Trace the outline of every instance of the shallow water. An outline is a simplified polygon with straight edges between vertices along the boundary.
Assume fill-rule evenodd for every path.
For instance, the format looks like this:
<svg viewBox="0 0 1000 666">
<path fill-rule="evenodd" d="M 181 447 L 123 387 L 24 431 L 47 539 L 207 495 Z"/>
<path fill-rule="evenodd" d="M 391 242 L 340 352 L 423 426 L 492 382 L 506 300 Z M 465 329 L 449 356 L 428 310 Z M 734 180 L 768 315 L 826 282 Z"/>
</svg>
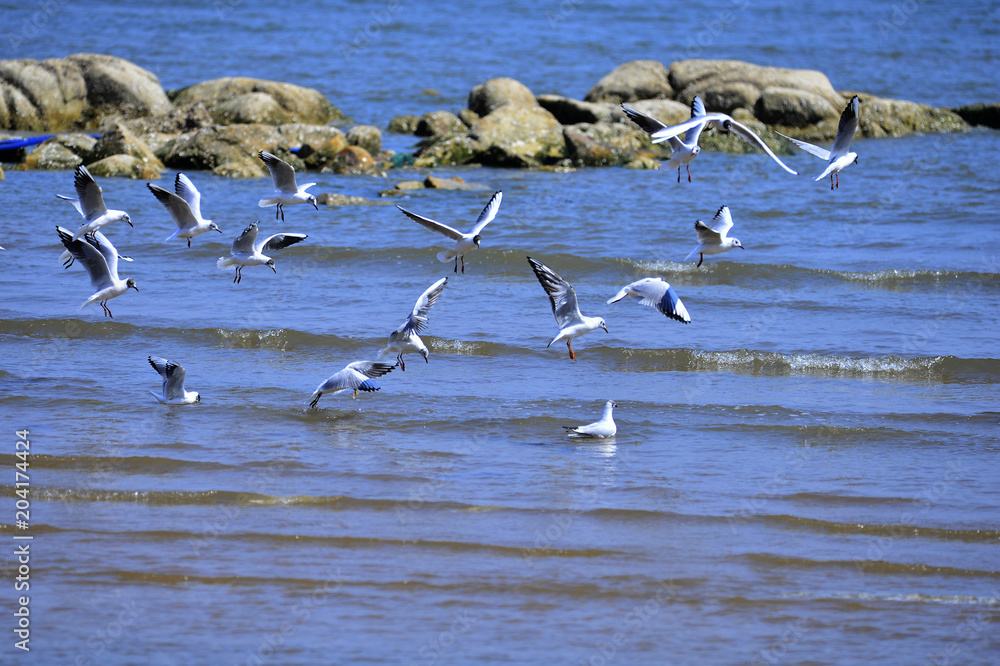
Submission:
<svg viewBox="0 0 1000 666">
<path fill-rule="evenodd" d="M 190 173 L 224 235 L 164 244 L 172 223 L 141 182 L 102 180 L 108 203 L 129 211 L 137 228 L 108 228 L 140 290 L 111 301 L 114 321 L 79 306 L 92 292 L 80 268 L 60 269 L 54 225 L 77 225 L 76 213 L 52 194 L 72 192 L 71 173 L 9 173 L 0 188 L 7 297 L 0 306 L 0 408 L 12 433 L 0 459 L 14 475 L 14 429 L 29 428 L 31 438 L 32 652 L 43 663 L 719 663 L 986 663 L 997 659 L 996 604 L 1000 598 L 997 380 L 1000 375 L 997 185 L 992 166 L 1000 144 L 995 131 L 856 142 L 861 161 L 844 172 L 840 190 L 782 173 L 761 155 L 702 154 L 691 167 L 695 182 L 677 184 L 673 173 L 604 169 L 551 173 L 468 168 L 437 171 L 484 185 L 480 192 L 423 191 L 395 203 L 456 226 L 470 225 L 494 189 L 504 190 L 503 207 L 460 276 L 433 257 L 444 244 L 389 205 L 335 208 L 288 207 L 283 225 L 255 205 L 267 184 Z M 686 57 L 683 34 L 731 7 L 739 20 L 712 49 L 714 56 L 824 70 L 837 87 L 948 105 L 997 98 L 997 81 L 982 74 L 996 58 L 997 9 L 989 4 L 960 13 L 922 5 L 884 38 L 877 22 L 894 11 L 892 3 L 849 4 L 808 16 L 773 4 L 648 12 L 640 6 L 511 3 L 474 14 L 454 5 L 385 4 L 394 19 L 347 59 L 339 47 L 382 6 L 303 4 L 300 16 L 236 2 L 206 7 L 184 3 L 138 16 L 129 6 L 61 4 L 43 33 L 21 47 L 25 58 L 107 50 L 155 70 L 167 88 L 221 75 L 246 74 L 318 86 L 354 119 L 384 126 L 395 113 L 461 107 L 469 87 L 492 75 L 514 75 L 536 91 L 582 95 L 603 74 L 626 59 Z M 317 410 L 304 409 L 314 387 L 349 361 L 374 355 L 423 289 L 445 274 L 450 281 L 429 319 L 430 363 L 412 355 L 370 395 L 324 395 Z M 524 256 L 540 259 L 576 285 L 584 313 L 606 317 L 609 329 L 577 339 L 575 364 L 562 348 L 544 349 L 556 329 L 547 301 Z M 257 218 L 264 232 L 308 232 L 309 240 L 276 254 L 277 273 L 249 267 L 240 286 L 214 264 L 246 224 Z M 686 327 L 634 302 L 604 303 L 621 285 L 644 276 L 663 276 L 677 289 L 693 318 Z M 688 264 L 695 218 L 708 219 L 727 203 L 746 249 Z M 150 353 L 180 361 L 203 404 L 166 409 L 145 393 L 159 388 Z M 397 180 L 423 175 L 402 171 L 382 178 L 315 175 L 315 190 L 374 197 Z M 618 400 L 614 441 L 569 440 L 560 426 L 595 421 L 606 399 Z M 819 173 L 820 161 L 798 153 L 787 162 L 804 173 Z M 5 8 L 16 27 L 32 7 Z M 182 24 L 190 30 L 182 43 L 165 39 Z M 13 498 L 0 521 L 13 534 Z"/>
</svg>

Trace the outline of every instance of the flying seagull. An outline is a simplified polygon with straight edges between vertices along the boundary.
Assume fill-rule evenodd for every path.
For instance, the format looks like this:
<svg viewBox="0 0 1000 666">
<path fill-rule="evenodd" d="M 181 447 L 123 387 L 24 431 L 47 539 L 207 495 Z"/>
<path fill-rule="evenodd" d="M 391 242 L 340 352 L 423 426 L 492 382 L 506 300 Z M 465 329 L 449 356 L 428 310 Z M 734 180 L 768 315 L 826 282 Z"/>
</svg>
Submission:
<svg viewBox="0 0 1000 666">
<path fill-rule="evenodd" d="M 475 248 L 480 247 L 481 238 L 480 234 L 487 224 L 494 219 L 499 209 L 502 198 L 502 191 L 496 191 L 479 216 L 475 225 L 469 233 L 463 233 L 451 227 L 408 211 L 397 205 L 400 211 L 419 224 L 452 240 L 457 241 L 454 248 L 438 253 L 437 257 L 442 263 L 454 259 L 455 263 L 454 271 L 458 273 L 458 263 L 461 258 L 462 274 L 465 268 L 464 259 L 465 254 Z"/>
<path fill-rule="evenodd" d="M 401 370 L 405 371 L 405 364 L 403 360 L 403 354 L 409 352 L 416 352 L 421 354 L 428 363 L 429 350 L 418 335 L 426 328 L 428 321 L 427 316 L 431 308 L 436 302 L 448 281 L 446 277 L 437 281 L 421 294 L 414 305 L 412 311 L 398 328 L 390 334 L 387 346 L 379 352 L 379 358 L 383 357 L 391 352 L 397 352 L 396 357 Z"/>
<path fill-rule="evenodd" d="M 574 287 L 548 267 L 530 257 L 526 257 L 533 270 L 549 297 L 555 319 L 560 329 L 559 333 L 546 345 L 547 349 L 552 344 L 561 340 L 566 340 L 571 360 L 577 360 L 571 344 L 571 340 L 600 327 L 608 332 L 604 319 L 600 317 L 590 317 L 582 315 L 579 309 Z"/>
<path fill-rule="evenodd" d="M 860 103 L 858 97 L 854 95 L 841 114 L 836 137 L 830 150 L 777 133 L 798 146 L 805 151 L 828 162 L 827 167 L 813 181 L 818 181 L 829 175 L 831 179 L 831 190 L 835 189 L 834 179 L 836 175 L 836 188 L 839 188 L 839 172 L 851 164 L 858 164 L 858 154 L 850 150 L 850 145 L 858 127 Z"/>
<path fill-rule="evenodd" d="M 261 151 L 257 154 L 263 160 L 271 175 L 274 191 L 272 196 L 262 198 L 259 202 L 259 207 L 268 207 L 276 204 L 276 220 L 279 216 L 284 222 L 283 206 L 310 203 L 318 211 L 317 197 L 305 191 L 317 183 L 308 183 L 302 186 L 297 186 L 294 169 L 286 162 L 268 152 Z"/>
<path fill-rule="evenodd" d="M 106 316 L 114 318 L 107 304 L 108 300 L 122 295 L 130 288 L 138 291 L 135 280 L 130 277 L 125 280 L 119 279 L 117 270 L 118 254 L 113 245 L 101 234 L 99 240 L 96 236 L 86 236 L 81 240 L 75 240 L 67 229 L 57 226 L 57 232 L 63 244 L 75 260 L 80 261 L 90 276 L 92 285 L 97 291 L 80 306 L 84 307 L 95 302 L 100 302 Z"/>
<path fill-rule="evenodd" d="M 225 270 L 235 267 L 236 272 L 234 283 L 240 283 L 242 278 L 242 269 L 247 266 L 267 265 L 276 273 L 275 263 L 273 259 L 263 253 L 267 251 L 274 251 L 282 249 L 306 239 L 308 236 L 304 234 L 292 233 L 275 234 L 262 240 L 257 240 L 259 222 L 255 222 L 249 225 L 238 238 L 233 241 L 229 257 L 220 257 L 216 264 L 218 268 Z"/>
<path fill-rule="evenodd" d="M 317 387 L 311 397 L 309 407 L 315 408 L 321 396 L 326 392 L 333 392 L 337 393 L 347 390 L 353 390 L 355 398 L 359 390 L 368 392 L 381 390 L 378 386 L 369 380 L 383 376 L 397 367 L 393 364 L 373 361 L 358 361 L 349 364 L 343 369 L 332 375 Z"/>
<path fill-rule="evenodd" d="M 159 373 L 163 380 L 161 394 L 149 391 L 161 404 L 178 405 L 200 403 L 201 399 L 200 394 L 194 391 L 186 391 L 184 385 L 186 373 L 183 367 L 178 364 L 158 356 L 148 356 L 148 363 Z"/>
<path fill-rule="evenodd" d="M 748 143 L 763 151 L 785 170 L 794 175 L 799 175 L 783 163 L 760 138 L 748 127 L 736 121 L 730 116 L 724 113 L 715 112 L 694 116 L 690 119 L 679 124 L 654 131 L 651 135 L 653 143 L 660 143 L 686 133 L 684 144 L 691 146 L 696 145 L 701 133 L 706 129 L 717 129 L 725 133 L 732 132 Z M 693 102 L 693 113 L 696 106 Z M 689 130 L 696 130 L 693 134 Z"/>
<path fill-rule="evenodd" d="M 126 222 L 130 227 L 134 227 L 128 214 L 124 211 L 107 208 L 104 201 L 101 188 L 85 166 L 81 165 L 76 168 L 74 176 L 74 183 L 77 194 L 76 198 L 56 194 L 57 198 L 70 202 L 86 220 L 71 237 L 76 241 L 82 235 L 96 231 L 118 220 Z"/>
<path fill-rule="evenodd" d="M 612 304 L 621 300 L 628 296 L 640 299 L 641 304 L 655 308 L 662 314 L 672 319 L 685 323 L 690 323 L 691 319 L 686 308 L 668 282 L 658 278 L 645 278 L 634 282 L 624 287 L 613 297 L 606 302 Z"/>
<path fill-rule="evenodd" d="M 610 400 L 605 404 L 601 419 L 591 424 L 576 427 L 572 426 L 562 426 L 568 431 L 570 436 L 578 436 L 601 438 L 605 438 L 614 437 L 617 431 L 616 425 L 613 419 L 613 409 L 618 405 L 614 401 Z"/>
<path fill-rule="evenodd" d="M 700 255 L 697 267 L 701 266 L 705 255 L 721 254 L 735 247 L 745 249 L 739 239 L 726 237 L 733 225 L 733 221 L 728 206 L 723 205 L 713 219 L 710 226 L 698 219 L 695 223 L 695 228 L 700 244 L 686 257 L 685 261 L 692 259 L 696 255 Z"/>
<path fill-rule="evenodd" d="M 216 231 L 222 233 L 221 229 L 211 220 L 202 218 L 200 207 L 200 193 L 188 177 L 182 173 L 177 173 L 175 180 L 175 188 L 176 194 L 154 184 L 147 183 L 148 188 L 160 203 L 164 205 L 178 227 L 165 241 L 169 241 L 177 237 L 186 239 L 188 247 L 191 247 L 191 239 L 196 236 L 208 231 Z"/>
<path fill-rule="evenodd" d="M 99 244 L 105 244 L 112 245 L 106 237 L 101 231 L 95 231 L 87 234 L 87 239 L 95 241 Z M 60 258 L 64 263 L 64 269 L 67 269 L 74 264 L 75 259 L 69 250 L 64 250 Z M 117 254 L 118 259 L 123 261 L 132 262 L 132 258 L 119 254 Z"/>
<path fill-rule="evenodd" d="M 677 182 L 681 181 L 680 166 L 686 166 L 688 181 L 692 182 L 689 163 L 701 152 L 697 142 L 704 126 L 698 125 L 687 130 L 684 139 L 677 137 L 669 137 L 667 141 L 672 151 L 669 161 L 666 165 L 668 169 L 677 168 Z M 642 129 L 651 135 L 669 128 L 665 124 L 623 103 L 622 109 L 630 119 Z M 697 118 L 706 115 L 705 107 L 700 97 L 694 96 L 691 107 L 691 119 Z"/>
</svg>

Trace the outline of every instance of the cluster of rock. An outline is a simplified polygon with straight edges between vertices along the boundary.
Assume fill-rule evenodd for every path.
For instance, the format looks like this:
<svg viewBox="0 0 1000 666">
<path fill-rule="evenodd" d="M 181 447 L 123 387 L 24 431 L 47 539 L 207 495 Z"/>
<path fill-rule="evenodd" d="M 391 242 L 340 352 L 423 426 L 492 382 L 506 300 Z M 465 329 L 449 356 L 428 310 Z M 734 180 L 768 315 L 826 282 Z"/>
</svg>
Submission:
<svg viewBox="0 0 1000 666">
<path fill-rule="evenodd" d="M 977 105 L 951 110 L 835 89 L 821 72 L 760 66 L 733 60 L 686 60 L 667 65 L 651 60 L 627 62 L 606 75 L 580 100 L 557 95 L 537 95 L 512 78 L 495 78 L 471 89 L 467 107 L 455 113 L 443 110 L 416 116 L 396 116 L 388 125 L 391 132 L 413 134 L 421 139 L 414 156 L 383 151 L 381 130 L 371 125 L 356 125 L 346 133 L 338 127 L 351 123 L 320 91 L 289 84 L 235 76 L 209 81 L 165 92 L 153 74 L 125 60 L 106 55 L 80 54 L 61 59 L 0 61 L 0 129 L 39 132 L 63 132 L 30 152 L 19 169 L 71 169 L 83 163 L 97 176 L 158 177 L 163 169 L 206 170 L 226 177 L 260 177 L 268 172 L 255 154 L 262 149 L 273 153 L 300 169 L 337 173 L 378 173 L 387 168 L 409 164 L 428 167 L 474 163 L 506 167 L 624 166 L 634 168 L 657 168 L 668 148 L 651 144 L 648 135 L 626 119 L 619 106 L 623 101 L 669 125 L 688 119 L 692 98 L 700 95 L 709 110 L 726 112 L 758 133 L 776 153 L 789 153 L 789 146 L 770 130 L 815 142 L 833 140 L 843 106 L 854 93 L 862 99 L 859 135 L 871 137 L 897 136 L 913 132 L 963 131 L 973 123 L 997 127 L 997 105 Z M 737 138 L 708 132 L 701 140 L 702 149 L 741 152 L 754 150 Z"/>
</svg>

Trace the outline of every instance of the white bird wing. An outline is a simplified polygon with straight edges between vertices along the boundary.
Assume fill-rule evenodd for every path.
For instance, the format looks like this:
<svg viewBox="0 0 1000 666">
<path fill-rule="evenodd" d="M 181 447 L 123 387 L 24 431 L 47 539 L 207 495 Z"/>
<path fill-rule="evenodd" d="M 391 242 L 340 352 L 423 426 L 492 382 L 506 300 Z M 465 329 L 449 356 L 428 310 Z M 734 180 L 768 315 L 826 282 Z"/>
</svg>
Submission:
<svg viewBox="0 0 1000 666">
<path fill-rule="evenodd" d="M 695 225 L 695 229 L 698 237 L 699 243 L 717 244 L 721 243 L 721 235 L 713 229 L 700 220 L 696 220 Z"/>
<path fill-rule="evenodd" d="M 806 152 L 815 156 L 821 159 L 830 161 L 831 151 L 816 145 L 790 137 L 779 132 L 774 132 L 777 134 L 790 141 Z"/>
<path fill-rule="evenodd" d="M 107 260 L 101 250 L 85 240 L 73 240 L 72 234 L 62 227 L 57 226 L 57 231 L 63 244 L 76 261 L 80 261 L 90 276 L 92 286 L 98 291 L 113 285 L 113 278 L 109 268 Z"/>
<path fill-rule="evenodd" d="M 859 121 L 859 99 L 855 94 L 843 111 L 839 122 L 837 135 L 830 152 L 830 159 L 835 160 L 849 152 L 851 142 L 857 130 Z"/>
<path fill-rule="evenodd" d="M 231 254 L 234 256 L 241 254 L 252 254 L 254 251 L 254 245 L 258 232 L 258 227 L 257 223 L 250 223 L 245 229 L 238 238 L 234 240 L 231 249 Z"/>
<path fill-rule="evenodd" d="M 726 237 L 729 231 L 734 226 L 729 207 L 723 204 L 717 212 L 710 225 L 712 231 L 716 232 L 720 238 Z"/>
<path fill-rule="evenodd" d="M 568 282 L 542 263 L 528 257 L 529 262 L 537 278 L 549 297 L 554 316 L 560 329 L 581 323 L 583 319 L 579 309 L 575 289 Z"/>
<path fill-rule="evenodd" d="M 177 195 L 187 203 L 193 216 L 197 219 L 202 219 L 200 208 L 200 202 L 201 196 L 199 191 L 194 185 L 192 181 L 183 173 L 178 173 L 175 179 L 175 191 Z"/>
<path fill-rule="evenodd" d="M 180 196 L 154 184 L 147 183 L 147 187 L 156 198 L 167 210 L 180 230 L 196 226 L 199 222 L 194 215 L 189 202 Z"/>
<path fill-rule="evenodd" d="M 358 361 L 347 365 L 344 369 L 334 374 L 321 385 L 320 390 L 324 391 L 348 389 L 373 391 L 379 389 L 366 380 L 383 376 L 394 369 L 396 365 L 375 361 Z"/>
<path fill-rule="evenodd" d="M 186 372 L 182 366 L 161 357 L 148 356 L 148 360 L 150 364 L 161 376 L 163 380 L 162 387 L 162 394 L 164 399 L 169 400 L 183 397 Z"/>
<path fill-rule="evenodd" d="M 427 315 L 440 296 L 449 279 L 445 277 L 437 281 L 421 294 L 417 300 L 412 311 L 402 325 L 395 331 L 399 336 L 408 337 L 411 332 L 422 333 L 428 324 Z"/>
<path fill-rule="evenodd" d="M 75 172 L 74 183 L 78 196 L 78 208 L 87 220 L 91 221 L 107 212 L 107 208 L 103 200 L 101 188 L 85 166 L 79 165 Z"/>
<path fill-rule="evenodd" d="M 270 236 L 266 239 L 255 244 L 256 249 L 260 252 L 280 250 L 299 242 L 305 240 L 308 236 L 304 234 L 292 233 L 281 233 Z"/>
<path fill-rule="evenodd" d="M 79 199 L 57 194 L 56 197 L 63 200 L 70 202 L 82 217 L 86 218 L 81 205 Z"/>
<path fill-rule="evenodd" d="M 496 191 L 479 216 L 475 225 L 470 233 L 474 236 L 479 234 L 488 223 L 494 219 L 499 210 L 502 198 L 502 191 Z"/>
<path fill-rule="evenodd" d="M 621 107 L 630 120 L 640 127 L 644 131 L 651 135 L 668 128 L 668 126 L 660 121 L 637 110 L 623 103 Z M 670 136 L 667 140 L 673 152 L 681 151 L 684 148 L 679 139 Z"/>
<path fill-rule="evenodd" d="M 705 124 L 699 124 L 689 129 L 685 135 L 684 142 L 690 146 L 697 145 L 700 135 L 704 129 Z M 707 116 L 707 112 L 704 104 L 702 100 L 699 96 L 695 96 L 692 101 L 691 108 L 691 119 Z"/>
<path fill-rule="evenodd" d="M 669 283 L 659 278 L 654 279 L 639 281 L 631 285 L 635 291 L 641 295 L 641 304 L 657 309 L 662 314 L 672 319 L 685 323 L 690 323 L 691 317 L 675 291 L 671 287 Z"/>
<path fill-rule="evenodd" d="M 397 208 L 411 219 L 429 230 L 439 233 L 454 241 L 458 241 L 464 239 L 464 234 L 449 226 L 411 212 L 397 205 Z"/>
<path fill-rule="evenodd" d="M 761 149 L 786 171 L 794 175 L 798 175 L 798 173 L 787 166 L 775 155 L 762 139 L 758 136 L 748 127 L 732 119 L 727 116 L 727 120 L 723 122 L 723 128 L 732 131 L 749 143 Z"/>
<path fill-rule="evenodd" d="M 294 194 L 299 191 L 295 181 L 295 173 L 291 165 L 272 154 L 264 151 L 260 151 L 259 156 L 264 162 L 271 174 L 274 190 L 278 192 L 290 194 Z"/>
<path fill-rule="evenodd" d="M 685 133 L 692 129 L 700 126 L 702 130 L 707 123 L 714 121 L 722 122 L 726 119 L 731 119 L 728 115 L 724 114 L 713 113 L 690 118 L 690 119 L 679 124 L 667 127 L 652 134 L 653 143 L 660 143 L 669 139 Z"/>
</svg>

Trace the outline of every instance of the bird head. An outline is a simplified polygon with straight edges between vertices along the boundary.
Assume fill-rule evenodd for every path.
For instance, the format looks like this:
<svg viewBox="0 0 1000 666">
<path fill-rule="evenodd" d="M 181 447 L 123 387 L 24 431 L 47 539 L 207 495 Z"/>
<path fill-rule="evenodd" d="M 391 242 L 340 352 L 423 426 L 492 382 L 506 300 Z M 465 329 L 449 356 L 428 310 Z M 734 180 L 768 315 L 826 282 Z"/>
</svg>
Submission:
<svg viewBox="0 0 1000 666">
<path fill-rule="evenodd" d="M 701 150 L 700 147 L 701 146 L 695 145 L 691 151 L 692 155 L 696 157 L 696 156 L 700 155 L 699 154 Z"/>
<path fill-rule="evenodd" d="M 266 263 L 267 266 L 271 268 L 274 273 L 276 274 L 275 262 L 274 259 L 269 259 Z"/>
<path fill-rule="evenodd" d="M 200 393 L 196 393 L 195 399 L 195 403 L 199 403 L 201 402 L 201 398 Z"/>
<path fill-rule="evenodd" d="M 420 354 L 422 355 L 425 360 L 426 363 L 429 363 L 429 351 L 425 348 L 420 350 Z"/>
<path fill-rule="evenodd" d="M 214 222 L 210 221 L 209 221 L 209 229 L 212 230 L 219 232 L 221 235 L 222 231 Z"/>
<path fill-rule="evenodd" d="M 854 156 L 853 163 L 855 164 L 859 164 L 858 159 L 858 154 L 853 152 L 849 154 Z"/>
<path fill-rule="evenodd" d="M 131 227 L 134 228 L 134 224 L 132 223 L 128 214 L 123 212 L 120 219 L 125 222 Z"/>
<path fill-rule="evenodd" d="M 138 292 L 139 291 L 136 284 L 135 279 L 130 277 L 126 281 L 126 289 L 130 288 L 134 289 Z"/>
<path fill-rule="evenodd" d="M 481 235 L 478 234 L 473 237 L 473 242 L 476 247 L 480 247 Z"/>
<path fill-rule="evenodd" d="M 738 247 L 745 250 L 745 248 L 742 244 L 740 240 L 735 238 L 733 238 L 729 240 L 733 241 L 732 242 L 732 246 L 734 247 Z"/>
<path fill-rule="evenodd" d="M 317 198 L 313 195 L 309 195 L 308 200 L 309 203 L 313 205 L 316 210 L 318 211 L 318 205 Z"/>
<path fill-rule="evenodd" d="M 605 320 L 603 318 L 599 318 L 599 327 L 605 330 L 606 333 L 610 333 L 609 332 L 607 328 Z"/>
</svg>

